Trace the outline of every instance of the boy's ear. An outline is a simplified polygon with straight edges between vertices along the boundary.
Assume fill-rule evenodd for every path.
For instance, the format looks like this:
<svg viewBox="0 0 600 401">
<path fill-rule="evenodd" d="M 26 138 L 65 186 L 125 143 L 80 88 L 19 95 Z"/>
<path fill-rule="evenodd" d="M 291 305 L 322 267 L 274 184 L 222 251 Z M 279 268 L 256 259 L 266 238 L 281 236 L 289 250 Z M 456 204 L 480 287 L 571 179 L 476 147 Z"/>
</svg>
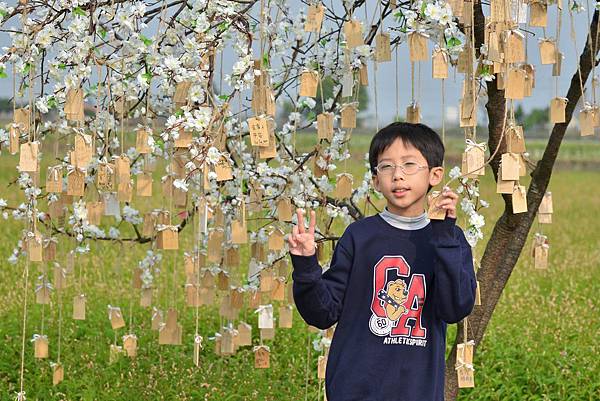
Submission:
<svg viewBox="0 0 600 401">
<path fill-rule="evenodd" d="M 430 172 L 429 180 L 430 186 L 434 187 L 439 184 L 442 180 L 444 175 L 444 168 L 440 166 L 438 167 L 433 167 Z"/>
<path fill-rule="evenodd" d="M 372 174 L 372 179 L 374 188 L 379 192 L 381 192 L 379 188 L 379 180 L 377 175 L 376 174 Z"/>
</svg>

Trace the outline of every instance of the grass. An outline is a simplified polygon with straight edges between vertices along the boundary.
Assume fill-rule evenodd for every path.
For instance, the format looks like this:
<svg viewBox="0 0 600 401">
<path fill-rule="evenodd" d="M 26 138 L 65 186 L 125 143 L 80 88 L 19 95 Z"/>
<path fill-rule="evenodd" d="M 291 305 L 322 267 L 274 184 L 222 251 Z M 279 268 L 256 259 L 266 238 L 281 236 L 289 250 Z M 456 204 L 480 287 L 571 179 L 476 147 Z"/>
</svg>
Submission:
<svg viewBox="0 0 600 401">
<path fill-rule="evenodd" d="M 24 389 L 28 400 L 119 400 L 136 398 L 146 400 L 304 400 L 306 391 L 309 400 L 317 400 L 320 386 L 316 376 L 317 353 L 306 347 L 314 338 L 295 312 L 294 329 L 277 329 L 275 341 L 266 341 L 272 350 L 270 370 L 254 369 L 251 349 L 242 348 L 232 357 L 215 356 L 212 341 L 207 340 L 222 326 L 216 307 L 200 307 L 200 333 L 206 338 L 199 369 L 191 363 L 195 319 L 194 308 L 185 308 L 182 297 L 183 263 L 181 256 L 165 252 L 157 302 L 160 307 L 177 306 L 184 329 L 183 346 L 158 346 L 157 331 L 150 330 L 151 309 L 138 307 L 138 295 L 130 286 L 132 270 L 148 249 L 148 245 L 132 246 L 101 242 L 92 244 L 92 254 L 78 259 L 67 290 L 53 293 L 51 306 L 34 304 L 32 287 L 45 264 L 30 265 Z M 530 238 L 501 298 L 484 339 L 475 357 L 476 388 L 461 391 L 460 400 L 600 400 L 600 367 L 598 337 L 600 326 L 598 294 L 600 278 L 600 228 L 593 213 L 600 209 L 599 172 L 563 170 L 555 173 L 550 184 L 555 206 L 554 223 L 533 229 L 542 230 L 550 239 L 550 268 L 546 271 L 534 270 L 530 255 Z M 11 265 L 6 262 L 23 228 L 22 221 L 3 221 L 4 240 L 0 245 L 0 400 L 12 399 L 19 383 L 24 263 Z M 138 337 L 138 356 L 134 361 L 124 357 L 109 365 L 109 347 L 116 339 L 107 317 L 107 304 L 121 306 L 127 323 L 132 316 L 132 330 Z M 4 155 L 0 160 L 0 196 L 12 205 L 20 203 L 21 193 L 6 185 L 15 175 L 15 158 Z M 502 206 L 489 173 L 482 181 L 482 197 L 492 204 L 484 211 L 486 240 Z M 558 159 L 567 162 L 575 159 L 600 160 L 600 145 L 565 142 Z M 358 183 L 364 173 L 364 157 L 371 137 L 356 134 L 352 140 L 352 162 L 346 164 Z M 62 334 L 61 359 L 65 367 L 65 381 L 53 388 L 50 361 L 57 361 L 59 310 L 62 303 Z M 43 330 L 50 339 L 50 360 L 35 360 L 29 338 Z M 80 289 L 88 295 L 88 320 L 78 322 L 71 319 L 71 299 Z M 248 310 L 241 317 L 253 325 L 254 344 L 258 343 L 257 316 Z M 297 140 L 301 150 L 314 146 L 314 137 L 299 134 Z M 462 145 L 460 140 L 450 140 L 447 151 L 455 156 Z M 191 236 L 187 231 L 181 249 L 191 249 Z M 530 150 L 542 147 L 542 141 L 528 141 Z M 449 342 L 457 330 L 454 324 L 448 332 Z M 485 245 L 483 240 L 475 252 L 481 256 Z M 335 231 L 341 233 L 343 222 L 335 222 Z M 125 328 L 116 332 L 120 344 Z M 233 276 L 239 278 L 243 272 L 241 267 Z M 244 249 L 241 260 L 247 260 L 248 252 Z M 140 203 L 143 211 L 152 206 Z M 58 260 L 64 262 L 64 250 Z M 173 270 L 177 277 L 174 285 Z M 307 357 L 309 369 L 306 377 Z"/>
</svg>

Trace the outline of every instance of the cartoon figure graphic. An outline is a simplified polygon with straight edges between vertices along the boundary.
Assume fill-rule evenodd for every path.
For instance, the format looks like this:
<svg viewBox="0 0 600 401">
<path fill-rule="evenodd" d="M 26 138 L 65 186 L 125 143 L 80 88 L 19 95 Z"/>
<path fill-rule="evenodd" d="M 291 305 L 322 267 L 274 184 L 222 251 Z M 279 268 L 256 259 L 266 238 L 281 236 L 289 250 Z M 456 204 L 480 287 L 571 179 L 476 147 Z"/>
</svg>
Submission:
<svg viewBox="0 0 600 401">
<path fill-rule="evenodd" d="M 408 294 L 405 281 L 398 279 L 388 283 L 386 290 L 380 290 L 378 294 L 379 299 L 385 302 L 385 306 L 384 308 L 387 318 L 392 321 L 398 320 L 401 316 L 407 312 L 404 302 L 406 301 Z"/>
</svg>

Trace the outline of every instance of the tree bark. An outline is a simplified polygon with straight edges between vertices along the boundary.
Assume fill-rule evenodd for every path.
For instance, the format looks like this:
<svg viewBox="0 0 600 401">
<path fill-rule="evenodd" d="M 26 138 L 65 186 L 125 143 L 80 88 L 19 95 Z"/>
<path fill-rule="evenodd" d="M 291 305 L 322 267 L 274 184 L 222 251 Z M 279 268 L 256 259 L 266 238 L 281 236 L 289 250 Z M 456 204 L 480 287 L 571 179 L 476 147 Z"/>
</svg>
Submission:
<svg viewBox="0 0 600 401">
<path fill-rule="evenodd" d="M 528 209 L 527 213 L 512 214 L 511 195 L 502 195 L 506 205 L 504 212 L 495 225 L 483 255 L 480 268 L 477 274 L 480 285 L 482 306 L 476 306 L 468 319 L 468 340 L 474 340 L 476 349 L 480 344 L 502 292 L 523 249 L 539 206 L 548 186 L 561 143 L 576 106 L 582 94 L 579 74 L 577 70 L 572 77 L 567 95 L 566 122 L 554 125 L 542 158 L 530 174 L 532 178 L 527 193 L 527 203 Z M 488 148 L 494 150 L 500 140 L 505 109 L 504 90 L 498 90 L 495 80 L 487 84 L 488 100 L 486 107 L 489 118 L 489 133 Z M 596 59 L 598 51 L 598 43 L 591 44 L 596 41 L 598 26 L 598 12 L 596 9 L 590 25 L 588 39 L 579 59 L 581 82 L 585 85 Z M 446 401 L 456 400 L 459 391 L 455 369 L 457 343 L 463 342 L 462 324 L 459 330 L 451 352 L 446 362 L 446 378 L 445 397 Z M 479 1 L 475 10 L 475 25 L 476 49 L 483 43 L 483 13 Z M 497 181 L 501 150 L 489 164 Z M 505 149 L 504 142 L 499 150 Z"/>
</svg>

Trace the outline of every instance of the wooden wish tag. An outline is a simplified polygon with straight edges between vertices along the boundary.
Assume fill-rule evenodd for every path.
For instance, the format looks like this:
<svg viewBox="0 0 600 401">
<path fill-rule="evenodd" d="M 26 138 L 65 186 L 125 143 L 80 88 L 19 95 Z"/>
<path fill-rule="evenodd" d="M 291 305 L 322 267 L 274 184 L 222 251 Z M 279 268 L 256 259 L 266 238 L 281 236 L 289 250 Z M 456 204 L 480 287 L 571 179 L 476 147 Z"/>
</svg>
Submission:
<svg viewBox="0 0 600 401">
<path fill-rule="evenodd" d="M 406 121 L 410 123 L 417 124 L 421 122 L 420 107 L 417 102 L 412 102 L 406 109 Z"/>
<path fill-rule="evenodd" d="M 504 59 L 505 63 L 519 63 L 525 61 L 525 38 L 523 33 L 517 30 L 511 30 L 506 32 L 505 42 L 504 47 Z"/>
<path fill-rule="evenodd" d="M 9 152 L 11 155 L 15 155 L 19 152 L 20 142 L 20 138 L 21 132 L 19 127 L 15 124 L 11 124 L 9 130 Z"/>
<path fill-rule="evenodd" d="M 41 233 L 37 232 L 29 232 L 27 235 L 27 250 L 30 262 L 43 262 L 43 238 Z"/>
<path fill-rule="evenodd" d="M 188 102 L 188 94 L 190 89 L 192 85 L 192 81 L 182 81 L 177 84 L 174 95 L 173 100 L 176 105 L 180 107 L 186 105 Z"/>
<path fill-rule="evenodd" d="M 70 89 L 67 91 L 64 109 L 65 114 L 67 119 L 73 121 L 84 122 L 84 93 L 82 88 L 78 88 L 76 89 Z"/>
<path fill-rule="evenodd" d="M 56 253 L 58 241 L 55 237 L 47 237 L 42 240 L 43 247 L 43 260 L 44 262 L 53 261 L 56 259 Z"/>
<path fill-rule="evenodd" d="M 239 210 L 238 218 L 232 220 L 231 225 L 231 240 L 233 244 L 246 244 L 248 241 L 248 231 L 246 222 L 245 201 L 241 201 Z"/>
<path fill-rule="evenodd" d="M 122 337 L 123 341 L 123 347 L 127 356 L 131 358 L 135 358 L 137 355 L 137 336 L 134 334 L 130 333 Z"/>
<path fill-rule="evenodd" d="M 117 189 L 117 198 L 119 202 L 124 202 L 131 203 L 133 195 L 133 184 L 131 179 L 127 181 L 123 180 L 118 182 Z"/>
<path fill-rule="evenodd" d="M 100 190 L 112 190 L 114 187 L 115 175 L 115 171 L 116 167 L 114 164 L 100 161 L 98 164 L 97 171 L 97 185 Z"/>
<path fill-rule="evenodd" d="M 118 181 L 124 181 L 129 182 L 131 175 L 131 161 L 127 155 L 124 154 L 116 158 L 115 163 L 115 171 Z"/>
<path fill-rule="evenodd" d="M 258 369 L 264 369 L 270 367 L 270 351 L 269 347 L 264 345 L 260 345 L 253 348 L 255 359 L 254 367 Z"/>
<path fill-rule="evenodd" d="M 221 332 L 221 344 L 220 342 L 221 348 L 220 355 L 226 356 L 234 354 L 234 348 L 235 350 L 234 341 L 233 329 L 228 327 L 224 327 Z"/>
<path fill-rule="evenodd" d="M 142 307 L 146 308 L 152 306 L 152 288 L 147 287 L 149 288 L 144 287 L 146 288 L 142 288 L 141 293 L 139 305 Z"/>
<path fill-rule="evenodd" d="M 510 99 L 519 100 L 525 98 L 526 72 L 520 68 L 509 68 L 507 79 L 505 85 L 505 98 Z"/>
<path fill-rule="evenodd" d="M 391 52 L 390 37 L 389 33 L 381 32 L 375 36 L 375 60 L 378 62 L 387 62 L 391 61 Z"/>
<path fill-rule="evenodd" d="M 347 199 L 352 196 L 353 176 L 347 173 L 342 173 L 337 176 L 335 191 L 335 197 L 338 199 Z"/>
<path fill-rule="evenodd" d="M 267 340 L 271 340 L 275 339 L 275 328 L 268 328 L 264 329 L 260 329 L 260 340 L 263 341 Z"/>
<path fill-rule="evenodd" d="M 341 117 L 340 128 L 356 128 L 357 108 L 357 102 L 349 103 L 343 105 L 340 110 Z"/>
<path fill-rule="evenodd" d="M 502 180 L 511 181 L 518 180 L 520 176 L 519 173 L 520 167 L 519 158 L 519 154 L 515 153 L 503 153 L 501 157 L 501 164 Z"/>
<path fill-rule="evenodd" d="M 325 8 L 322 3 L 318 2 L 320 3 L 309 5 L 305 22 L 304 29 L 307 32 L 320 32 L 325 12 Z"/>
<path fill-rule="evenodd" d="M 579 113 L 579 118 L 578 120 L 579 124 L 580 136 L 584 137 L 585 136 L 589 136 L 594 135 L 594 112 L 593 108 L 589 107 L 584 107 Z"/>
<path fill-rule="evenodd" d="M 46 335 L 34 334 L 31 340 L 34 344 L 34 357 L 40 359 L 44 359 L 49 357 L 48 347 L 48 339 Z"/>
<path fill-rule="evenodd" d="M 527 204 L 526 191 L 526 187 L 521 185 L 515 185 L 513 189 L 512 198 L 512 202 L 513 214 L 522 213 L 527 212 Z"/>
<path fill-rule="evenodd" d="M 362 33 L 362 23 L 358 20 L 354 18 L 345 22 L 343 26 L 343 29 L 346 40 L 346 46 L 350 49 L 360 46 L 364 44 Z"/>
<path fill-rule="evenodd" d="M 279 328 L 292 328 L 293 309 L 293 305 L 282 305 L 279 309 Z"/>
<path fill-rule="evenodd" d="M 54 269 L 53 272 L 53 279 L 54 285 L 57 290 L 61 290 L 66 288 L 67 286 L 67 274 L 65 270 L 59 265 L 55 263 Z"/>
<path fill-rule="evenodd" d="M 368 86 L 368 81 L 369 83 L 368 76 L 368 67 L 366 63 L 362 63 L 359 68 L 359 84 L 362 86 Z"/>
<path fill-rule="evenodd" d="M 333 113 L 329 112 L 320 113 L 317 117 L 317 131 L 319 140 L 325 139 L 331 142 L 333 138 L 334 128 L 334 117 Z"/>
<path fill-rule="evenodd" d="M 255 313 L 258 313 L 258 329 L 274 329 L 273 312 L 273 306 L 270 304 L 266 305 L 261 305 L 256 309 Z"/>
<path fill-rule="evenodd" d="M 85 190 L 85 171 L 77 167 L 69 166 L 67 173 L 67 195 L 80 197 L 84 196 Z"/>
<path fill-rule="evenodd" d="M 429 203 L 428 212 L 428 218 L 432 220 L 444 220 L 446 217 L 446 210 L 438 208 L 437 203 L 441 198 L 441 191 L 432 191 L 428 196 L 428 205 Z"/>
<path fill-rule="evenodd" d="M 178 316 L 178 312 L 174 309 L 169 309 L 167 313 L 166 323 L 162 324 L 159 330 L 159 344 L 164 345 L 181 345 L 182 341 L 182 325 L 177 322 Z"/>
<path fill-rule="evenodd" d="M 50 297 L 51 291 L 53 287 L 52 286 L 49 282 L 43 282 L 43 283 L 37 286 L 35 290 L 36 300 L 36 304 L 42 304 L 46 305 L 50 303 Z"/>
<path fill-rule="evenodd" d="M 566 122 L 565 112 L 568 99 L 563 97 L 556 97 L 551 100 L 550 109 L 550 119 L 551 123 L 562 123 Z"/>
<path fill-rule="evenodd" d="M 285 197 L 280 199 L 277 203 L 277 214 L 279 222 L 291 222 L 293 213 L 292 210 L 292 203 L 290 198 Z"/>
<path fill-rule="evenodd" d="M 555 58 L 556 62 L 553 64 L 552 69 L 552 76 L 560 76 L 561 74 L 562 61 L 564 57 L 563 53 L 561 51 L 557 50 Z"/>
<path fill-rule="evenodd" d="M 541 269 L 546 270 L 548 267 L 549 245 L 544 243 L 544 244 L 537 245 L 534 249 L 534 265 L 535 269 Z"/>
<path fill-rule="evenodd" d="M 274 282 L 273 271 L 272 269 L 268 268 L 264 268 L 260 273 L 260 291 L 264 293 L 272 291 Z"/>
<path fill-rule="evenodd" d="M 86 298 L 85 294 L 78 294 L 73 297 L 73 309 L 72 316 L 73 320 L 86 320 Z M 111 321 L 112 324 L 112 318 Z"/>
<path fill-rule="evenodd" d="M 265 147 L 258 147 L 259 153 L 259 159 L 266 159 L 273 158 L 277 156 L 277 143 L 274 131 L 274 123 L 272 119 L 267 119 L 267 123 L 269 134 L 269 145 Z"/>
<path fill-rule="evenodd" d="M 230 293 L 230 303 L 232 308 L 238 310 L 240 310 L 243 306 L 244 296 L 244 292 L 243 288 L 231 288 Z"/>
<path fill-rule="evenodd" d="M 237 327 L 238 332 L 238 336 L 237 341 L 239 346 L 248 346 L 252 345 L 252 326 L 246 322 L 240 321 L 240 322 Z"/>
<path fill-rule="evenodd" d="M 158 309 L 154 306 L 153 309 L 151 320 L 151 329 L 154 330 L 159 330 L 160 328 L 163 323 L 163 311 Z"/>
<path fill-rule="evenodd" d="M 214 168 L 217 175 L 217 182 L 229 180 L 233 179 L 232 170 L 231 165 L 227 157 L 222 156 L 217 163 Z"/>
<path fill-rule="evenodd" d="M 111 323 L 112 330 L 116 330 L 120 328 L 125 327 L 125 323 L 120 307 L 113 307 L 110 305 L 108 305 L 108 316 Z"/>
<path fill-rule="evenodd" d="M 276 251 L 282 250 L 284 247 L 284 235 L 283 231 L 279 228 L 272 228 L 272 231 L 270 232 L 268 242 L 268 246 L 269 250 Z"/>
<path fill-rule="evenodd" d="M 74 166 L 82 168 L 87 168 L 92 159 L 93 155 L 93 151 L 92 136 L 85 134 L 81 131 L 77 131 L 74 142 Z"/>
<path fill-rule="evenodd" d="M 474 341 L 467 341 L 469 342 L 457 344 L 456 369 L 458 377 L 458 388 L 470 388 L 474 387 L 474 374 L 473 359 Z"/>
<path fill-rule="evenodd" d="M 120 359 L 124 352 L 122 346 L 119 346 L 115 344 L 111 344 L 109 350 L 109 364 L 113 364 L 117 362 Z"/>
<path fill-rule="evenodd" d="M 31 116 L 30 112 L 28 108 L 15 108 L 13 119 L 15 125 L 16 124 L 21 132 L 28 133 L 30 129 L 31 121 Z"/>
<path fill-rule="evenodd" d="M 273 281 L 272 289 L 271 290 L 271 299 L 275 301 L 284 301 L 285 299 L 286 277 L 281 276 L 279 277 L 275 277 Z"/>
<path fill-rule="evenodd" d="M 326 371 L 327 359 L 328 359 L 326 355 L 319 355 L 317 363 L 317 378 L 321 380 L 324 380 L 326 376 Z"/>
<path fill-rule="evenodd" d="M 436 46 L 433 52 L 432 57 L 432 78 L 437 79 L 444 79 L 448 78 L 448 67 L 449 59 L 448 52 L 438 46 Z"/>
<path fill-rule="evenodd" d="M 526 152 L 526 147 L 523 129 L 523 127 L 519 125 L 514 125 L 512 124 L 507 127 L 506 133 L 507 149 L 512 153 L 522 153 Z"/>
<path fill-rule="evenodd" d="M 136 130 L 136 151 L 141 154 L 147 154 L 151 152 L 151 148 L 149 142 L 149 138 L 150 134 L 149 129 L 145 128 L 141 128 Z"/>
<path fill-rule="evenodd" d="M 552 224 L 552 214 L 550 213 L 538 213 L 537 218 L 538 216 L 538 222 L 541 224 Z"/>
<path fill-rule="evenodd" d="M 222 291 L 224 291 L 229 289 L 229 273 L 223 270 L 222 270 L 218 273 L 217 278 L 217 288 Z"/>
<path fill-rule="evenodd" d="M 538 210 L 539 213 L 548 214 L 552 214 L 553 212 L 553 207 L 552 192 L 548 191 L 544 194 Z"/>
<path fill-rule="evenodd" d="M 544 38 L 539 41 L 539 47 L 541 64 L 554 64 L 556 61 L 557 50 L 556 43 L 554 40 L 548 38 Z"/>
<path fill-rule="evenodd" d="M 136 191 L 136 195 L 140 197 L 152 197 L 152 186 L 153 182 L 152 173 L 142 173 L 137 176 Z"/>
<path fill-rule="evenodd" d="M 50 363 L 53 372 L 53 376 L 52 382 L 53 380 L 53 385 L 55 386 L 61 383 L 64 379 L 64 369 L 62 364 L 60 363 Z"/>
<path fill-rule="evenodd" d="M 178 226 L 170 225 L 160 225 L 156 227 L 158 231 L 156 245 L 157 249 L 168 250 L 175 250 L 179 249 Z"/>
<path fill-rule="evenodd" d="M 29 142 L 21 144 L 20 147 L 19 168 L 21 172 L 29 172 L 34 173 L 38 171 L 39 142 Z"/>
<path fill-rule="evenodd" d="M 465 152 L 466 172 L 464 173 L 470 174 L 474 174 L 480 176 L 485 175 L 485 158 L 486 144 L 485 142 L 479 143 L 475 142 L 468 138 L 466 141 L 467 144 Z"/>
<path fill-rule="evenodd" d="M 529 17 L 530 15 L 529 24 L 532 27 L 547 27 L 547 6 L 546 0 L 535 0 L 530 2 L 529 7 L 530 10 Z"/>
<path fill-rule="evenodd" d="M 101 224 L 101 218 L 104 212 L 104 203 L 100 201 L 94 202 L 87 202 L 86 205 L 88 223 L 92 225 L 96 225 L 97 226 Z"/>
<path fill-rule="evenodd" d="M 193 136 L 191 131 L 188 131 L 183 128 L 180 128 L 178 132 L 178 136 L 174 141 L 174 147 L 177 148 L 187 148 L 191 147 L 193 140 Z"/>
<path fill-rule="evenodd" d="M 63 189 L 63 176 L 62 172 L 63 170 L 61 165 L 59 165 L 48 167 L 46 181 L 46 192 L 51 193 L 62 193 Z"/>
<path fill-rule="evenodd" d="M 256 146 L 263 147 L 269 146 L 269 132 L 267 122 L 267 117 L 252 117 L 247 120 L 250 136 L 252 146 Z"/>
<path fill-rule="evenodd" d="M 416 31 L 414 31 L 408 34 L 409 58 L 411 62 L 425 61 L 429 58 L 427 45 L 428 35 Z"/>
<path fill-rule="evenodd" d="M 319 82 L 319 75 L 317 71 L 311 70 L 306 70 L 301 73 L 300 79 L 300 83 L 299 96 L 312 97 L 316 97 L 317 93 L 317 90 Z"/>
</svg>

